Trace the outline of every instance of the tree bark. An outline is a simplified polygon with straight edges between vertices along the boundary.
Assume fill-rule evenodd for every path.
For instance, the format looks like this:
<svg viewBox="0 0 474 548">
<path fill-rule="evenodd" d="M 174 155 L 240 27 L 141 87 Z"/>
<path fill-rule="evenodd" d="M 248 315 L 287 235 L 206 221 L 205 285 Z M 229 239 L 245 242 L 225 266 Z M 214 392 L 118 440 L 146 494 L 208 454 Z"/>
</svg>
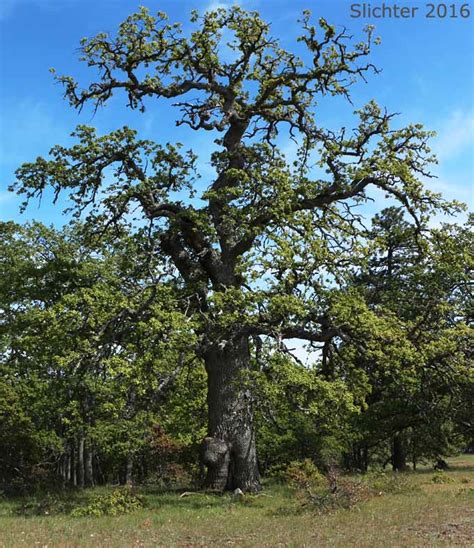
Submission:
<svg viewBox="0 0 474 548">
<path fill-rule="evenodd" d="M 93 450 L 90 441 L 85 448 L 85 466 L 84 470 L 85 474 L 85 485 L 90 487 L 94 485 L 93 462 Z"/>
<path fill-rule="evenodd" d="M 133 455 L 130 451 L 127 456 L 126 462 L 125 477 L 125 484 L 130 486 L 133 485 Z"/>
<path fill-rule="evenodd" d="M 77 455 L 77 483 L 79 487 L 84 487 L 84 481 L 85 477 L 84 472 L 84 447 L 85 441 L 83 435 L 79 439 Z"/>
<path fill-rule="evenodd" d="M 406 454 L 402 438 L 401 438 L 400 434 L 396 434 L 393 439 L 392 463 L 393 471 L 403 471 L 407 469 L 406 460 Z"/>
<path fill-rule="evenodd" d="M 365 474 L 368 470 L 369 462 L 369 452 L 367 444 L 364 444 L 363 449 L 363 471 Z"/>
<path fill-rule="evenodd" d="M 66 463 L 65 468 L 66 466 L 65 475 L 65 479 L 67 483 L 70 483 L 71 481 L 71 461 L 70 448 L 68 448 L 68 452 L 66 454 Z"/>
<path fill-rule="evenodd" d="M 208 378 L 208 435 L 203 442 L 202 453 L 203 461 L 207 468 L 205 486 L 211 489 L 219 490 L 240 488 L 243 492 L 258 492 L 261 488 L 257 460 L 253 414 L 252 396 L 247 381 L 246 374 L 249 368 L 250 355 L 247 338 L 241 338 L 236 341 L 226 341 L 214 346 L 205 353 L 204 357 Z"/>
<path fill-rule="evenodd" d="M 77 464 L 76 447 L 75 443 L 71 443 L 71 456 L 70 454 L 71 461 L 71 479 L 73 486 L 77 487 Z"/>
</svg>

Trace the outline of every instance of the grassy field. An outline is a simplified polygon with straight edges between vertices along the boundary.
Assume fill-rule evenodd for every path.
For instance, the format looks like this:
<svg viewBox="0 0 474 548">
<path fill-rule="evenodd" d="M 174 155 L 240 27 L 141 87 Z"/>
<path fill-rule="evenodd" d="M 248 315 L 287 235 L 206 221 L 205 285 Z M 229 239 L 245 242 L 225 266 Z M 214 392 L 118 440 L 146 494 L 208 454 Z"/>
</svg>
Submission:
<svg viewBox="0 0 474 548">
<path fill-rule="evenodd" d="M 178 493 L 145 492 L 147 507 L 130 514 L 114 517 L 89 517 L 75 518 L 66 514 L 25 516 L 18 515 L 19 507 L 32 500 L 3 500 L 0 504 L 0 546 L 39 546 L 43 547 L 78 546 L 131 546 L 361 546 L 474 546 L 474 455 L 450 459 L 450 469 L 439 477 L 429 467 L 407 475 L 412 488 L 400 493 L 377 496 L 349 510 L 337 510 L 329 514 L 320 515 L 309 509 L 303 509 L 288 489 L 280 485 L 267 485 L 265 492 L 258 496 L 235 500 L 229 495 L 195 494 L 181 498 Z M 83 502 L 101 490 L 96 489 L 83 492 L 80 496 Z"/>
</svg>

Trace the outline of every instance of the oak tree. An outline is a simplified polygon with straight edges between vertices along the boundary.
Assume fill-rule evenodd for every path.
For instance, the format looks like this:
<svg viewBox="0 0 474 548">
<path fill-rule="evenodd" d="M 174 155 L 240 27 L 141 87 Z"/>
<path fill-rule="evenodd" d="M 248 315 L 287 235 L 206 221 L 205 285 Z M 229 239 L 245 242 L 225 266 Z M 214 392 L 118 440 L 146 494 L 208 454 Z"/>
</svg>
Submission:
<svg viewBox="0 0 474 548">
<path fill-rule="evenodd" d="M 56 199 L 61 191 L 68 194 L 73 215 L 82 215 L 91 236 L 112 238 L 121 232 L 147 229 L 150 254 L 162 254 L 181 289 L 185 313 L 195 321 L 196 352 L 204 361 L 208 377 L 208 434 L 203 443 L 203 459 L 208 468 L 207 485 L 213 489 L 236 488 L 252 492 L 260 489 L 253 415 L 254 400 L 249 376 L 251 343 L 257 337 L 271 337 L 280 342 L 294 337 L 315 345 L 344 335 L 343 326 L 334 324 L 326 312 L 325 286 L 339 283 L 341 266 L 350 264 L 352 247 L 358 245 L 357 218 L 353 208 L 369 199 L 370 188 L 377 188 L 400 202 L 421 229 L 431 210 L 442 205 L 440 197 L 424 189 L 420 179 L 429 175 L 429 165 L 433 160 L 427 143 L 431 135 L 418 124 L 393 129 L 393 116 L 372 102 L 356 111 L 355 129 L 328 129 L 318 125 L 318 103 L 324 96 L 350 101 L 351 87 L 376 69 L 367 59 L 375 40 L 370 26 L 362 42 L 354 42 L 350 34 L 321 18 L 314 26 L 308 12 L 303 13 L 298 44 L 301 54 L 286 50 L 258 14 L 235 7 L 191 14 L 192 31 L 186 35 L 179 24 L 169 23 L 164 13 L 153 15 L 143 8 L 125 20 L 114 35 L 103 33 L 81 42 L 81 59 L 94 71 L 91 83 L 82 89 L 71 76 L 57 76 L 72 107 L 80 110 L 90 103 L 97 110 L 118 93 L 130 109 L 142 111 L 154 100 L 161 109 L 171 100 L 178 113 L 176 123 L 185 139 L 193 132 L 215 138 L 208 157 L 198 160 L 210 162 L 216 175 L 199 195 L 197 155 L 176 143 L 160 144 L 141 138 L 127 126 L 100 137 L 92 127 L 79 126 L 73 134 L 78 143 L 71 147 L 54 146 L 48 159 L 40 158 L 19 168 L 15 188 L 29 200 L 51 187 Z M 278 145 L 285 136 L 298 143 L 297 159 L 287 158 Z"/>
</svg>

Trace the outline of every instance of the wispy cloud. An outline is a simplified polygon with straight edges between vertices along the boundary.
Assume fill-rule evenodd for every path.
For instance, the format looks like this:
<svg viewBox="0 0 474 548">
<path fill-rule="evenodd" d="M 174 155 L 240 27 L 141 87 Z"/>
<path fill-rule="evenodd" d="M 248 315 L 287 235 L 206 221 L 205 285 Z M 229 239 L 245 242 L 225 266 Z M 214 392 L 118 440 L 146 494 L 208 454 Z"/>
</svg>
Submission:
<svg viewBox="0 0 474 548">
<path fill-rule="evenodd" d="M 33 7 L 45 10 L 55 10 L 63 8 L 69 4 L 74 4 L 79 2 L 81 0 L 0 0 L 0 22 L 5 20 L 13 16 L 18 8 L 35 6 Z"/>
<path fill-rule="evenodd" d="M 242 1 L 241 0 L 237 0 L 221 1 L 212 0 L 212 1 L 208 3 L 206 7 L 202 10 L 205 11 L 214 11 L 221 8 L 228 8 L 234 5 L 241 5 Z"/>
<path fill-rule="evenodd" d="M 474 111 L 467 111 L 457 110 L 452 113 L 448 119 L 441 123 L 438 131 L 438 135 L 434 142 L 433 148 L 437 155 L 440 161 L 454 159 L 470 151 L 474 157 Z"/>
<path fill-rule="evenodd" d="M 17 195 L 4 189 L 2 184 L 2 190 L 0 190 L 0 221 L 12 219 L 12 212 L 16 213 L 19 209 L 19 207 L 21 200 Z"/>
<path fill-rule="evenodd" d="M 445 198 L 451 200 L 457 200 L 466 203 L 473 205 L 474 189 L 472 181 L 462 185 L 462 182 L 455 182 L 451 180 L 443 178 L 436 179 L 431 179 L 424 184 L 431 190 L 442 193 Z"/>
<path fill-rule="evenodd" d="M 5 133 L 0 142 L 0 166 L 10 168 L 17 167 L 22 162 L 33 159 L 39 154 L 46 154 L 51 146 L 68 138 L 69 133 L 47 105 L 32 99 L 20 101 L 15 109 L 8 109 L 8 105 L 3 105 L 2 122 L 2 129 Z"/>
<path fill-rule="evenodd" d="M 6 191 L 0 191 L 0 207 L 15 199 L 15 195 L 13 193 Z"/>
</svg>

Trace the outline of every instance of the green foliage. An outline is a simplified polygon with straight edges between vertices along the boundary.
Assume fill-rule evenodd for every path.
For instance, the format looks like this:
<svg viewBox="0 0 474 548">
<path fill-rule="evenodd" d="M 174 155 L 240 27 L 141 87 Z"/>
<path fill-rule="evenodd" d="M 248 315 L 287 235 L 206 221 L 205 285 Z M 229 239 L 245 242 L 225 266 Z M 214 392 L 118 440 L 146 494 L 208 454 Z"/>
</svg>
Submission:
<svg viewBox="0 0 474 548">
<path fill-rule="evenodd" d="M 288 464 L 282 475 L 282 479 L 291 487 L 297 489 L 309 489 L 323 485 L 325 482 L 325 478 L 319 471 L 315 465 L 314 462 L 309 459 L 305 459 L 302 461 L 293 461 Z"/>
<path fill-rule="evenodd" d="M 395 442 L 415 459 L 441 454 L 472 440 L 472 224 L 429 229 L 430 215 L 460 212 L 464 207 L 424 188 L 423 183 L 435 161 L 428 144 L 433 134 L 417 123 L 402 127 L 373 100 L 354 112 L 355 121 L 338 130 L 317 126 L 319 98 L 334 95 L 350 101 L 350 87 L 375 69 L 366 59 L 377 40 L 370 25 L 359 43 L 321 18 L 313 25 L 308 11 L 301 16 L 300 55 L 284 49 L 258 14 L 235 6 L 191 14 L 189 31 L 142 7 L 111 33 L 81 40 L 81 58 L 97 78 L 82 89 L 72 76 L 57 76 L 73 108 L 104 106 L 114 94 L 125 93 L 128 107 L 142 111 L 150 99 L 171 100 L 181 111 L 176 123 L 188 132 L 214 132 L 217 136 L 207 158 L 216 175 L 205 188 L 198 184 L 199 168 L 207 162 L 178 143 L 159 144 L 142 138 L 127 126 L 103 135 L 82 124 L 72 134 L 74 145 L 53 147 L 48 157 L 20 165 L 11 188 L 25 198 L 23 208 L 47 191 L 68 196 L 70 227 L 58 231 L 39 224 L 0 223 L 0 373 L 0 402 L 8 412 L 0 415 L 0 442 L 7 445 L 5 482 L 27 474 L 41 461 L 67 484 L 88 482 L 112 480 L 134 474 L 139 479 L 185 476 L 195 463 L 198 444 L 206 430 L 205 406 L 232 392 L 227 386 L 206 398 L 207 379 L 216 369 L 202 362 L 220 351 L 219 371 L 226 376 L 232 368 L 225 360 L 239 349 L 238 401 L 245 420 L 235 415 L 220 435 L 233 437 L 243 423 L 249 426 L 255 406 L 262 468 L 311 457 L 324 470 L 345 459 L 349 467 L 367 468 L 369 456 L 385 461 Z M 357 211 L 375 188 L 401 205 L 383 210 L 367 228 Z M 304 340 L 315 357 L 310 368 L 298 362 L 286 344 L 293 339 Z M 279 148 L 283 132 L 298 142 L 296 160 L 290 162 Z M 342 505 L 351 505 L 351 487 L 340 488 Z M 158 454 L 163 457 L 163 467 L 152 465 Z M 156 425 L 164 430 L 157 447 Z M 22 447 L 20 467 L 13 461 Z"/>
<path fill-rule="evenodd" d="M 342 380 L 328 381 L 321 377 L 315 368 L 304 367 L 281 353 L 273 353 L 270 347 L 268 355 L 260 356 L 265 362 L 265 368 L 253 376 L 255 384 L 254 391 L 258 396 L 259 406 L 257 417 L 259 432 L 257 440 L 262 466 L 266 468 L 282 463 L 287 464 L 293 460 L 309 458 L 316 459 L 319 465 L 324 466 L 336 460 L 346 445 L 348 432 L 344 427 L 344 423 L 358 410 L 353 395 Z"/>
<path fill-rule="evenodd" d="M 199 374 L 187 371 L 188 349 L 193 340 L 192 325 L 185 320 L 177 305 L 177 296 L 171 285 L 148 286 L 146 275 L 131 260 L 137 240 L 123 238 L 122 249 L 96 249 L 83 239 L 79 227 L 61 232 L 35 224 L 22 227 L 10 223 L 2 225 L 2 280 L 14 279 L 19 284 L 0 285 L 2 306 L 6 316 L 0 327 L 7 351 L 2 354 L 0 365 L 4 374 L 0 383 L 0 400 L 5 413 L 0 416 L 0 438 L 6 449 L 2 455 L 2 482 L 36 483 L 66 472 L 67 461 L 77 457 L 79 439 L 85 439 L 86 449 L 101 459 L 104 469 L 116 478 L 130 453 L 145 460 L 150 452 L 149 437 L 153 424 L 163 419 L 172 408 L 158 416 L 158 411 L 177 378 L 185 393 L 200 386 Z M 184 417 L 175 421 L 175 428 L 189 437 L 193 422 L 187 420 L 188 412 L 185 404 L 176 407 L 177 412 L 184 408 Z M 154 301 L 142 313 L 140 306 L 153 295 Z M 20 466 L 17 459 L 20 453 L 23 457 Z"/>
<path fill-rule="evenodd" d="M 434 474 L 431 478 L 432 483 L 439 484 L 451 483 L 455 480 L 450 476 L 446 474 L 443 470 L 436 470 Z"/>
<path fill-rule="evenodd" d="M 339 320 L 347 322 L 353 330 L 351 340 L 341 345 L 334 367 L 350 377 L 348 383 L 365 395 L 364 412 L 353 419 L 356 443 L 371 449 L 372 455 L 384 463 L 394 437 L 399 436 L 405 456 L 415 460 L 450 454 L 467 443 L 463 433 L 468 422 L 461 419 L 470 407 L 472 384 L 471 350 L 473 331 L 465 312 L 472 258 L 465 248 L 472 248 L 472 239 L 463 228 L 446 225 L 423 235 L 404 219 L 400 209 L 390 208 L 373 218 L 372 247 L 366 267 L 351 282 L 351 298 L 334 308 Z M 354 310 L 352 303 L 356 300 L 358 309 Z"/>
<path fill-rule="evenodd" d="M 141 496 L 134 493 L 131 489 L 126 488 L 124 489 L 117 489 L 110 493 L 98 496 L 85 506 L 75 508 L 71 513 L 71 517 L 86 517 L 84 516 L 98 517 L 106 515 L 115 516 L 133 512 L 142 509 L 145 504 L 145 499 Z"/>
</svg>

